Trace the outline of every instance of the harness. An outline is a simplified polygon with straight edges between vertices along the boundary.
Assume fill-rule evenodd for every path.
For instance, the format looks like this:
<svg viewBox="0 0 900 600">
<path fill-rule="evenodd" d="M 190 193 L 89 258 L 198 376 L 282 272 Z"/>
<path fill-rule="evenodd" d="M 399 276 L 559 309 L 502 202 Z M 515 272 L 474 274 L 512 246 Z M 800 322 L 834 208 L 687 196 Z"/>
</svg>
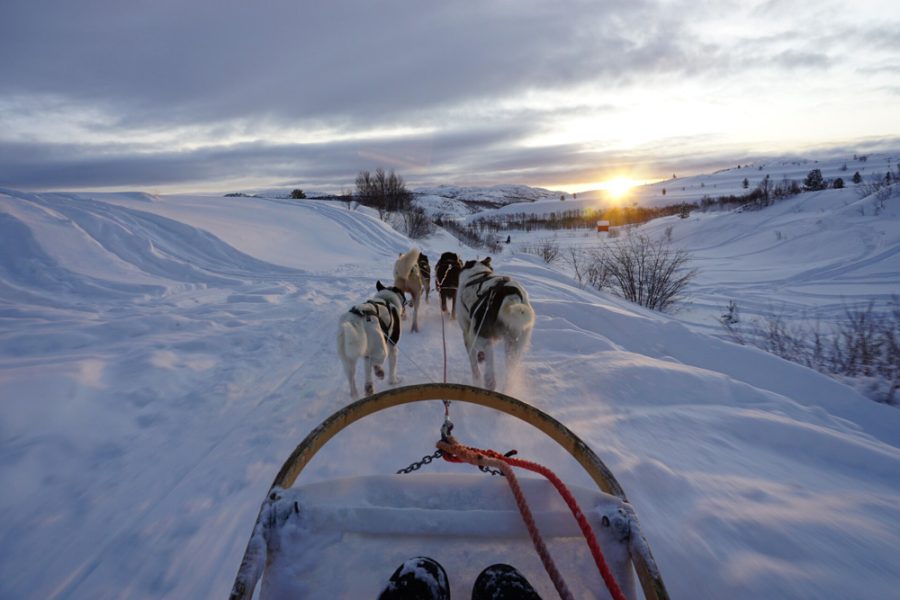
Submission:
<svg viewBox="0 0 900 600">
<path fill-rule="evenodd" d="M 435 271 L 436 275 L 435 286 L 437 291 L 446 290 L 457 290 L 459 265 L 455 261 L 449 260 L 445 261 L 442 259 L 436 264 Z M 445 286 L 444 283 L 454 270 L 455 266 L 457 269 L 457 285 L 450 286 L 450 285 Z M 443 275 L 440 274 L 443 270 Z"/>
<path fill-rule="evenodd" d="M 490 273 L 484 273 L 467 282 L 465 288 L 477 285 L 475 301 L 470 308 L 463 303 L 463 307 L 471 317 L 470 326 L 474 327 L 478 323 L 476 330 L 478 337 L 489 338 L 498 337 L 502 332 L 498 317 L 500 309 L 505 298 L 514 295 L 519 297 L 521 301 L 526 302 L 520 288 L 510 284 L 511 278 Z M 483 289 L 485 283 L 492 280 L 495 282 L 486 289 Z"/>
<path fill-rule="evenodd" d="M 398 343 L 401 331 L 400 326 L 400 317 L 398 309 L 392 304 L 380 298 L 368 300 L 362 304 L 352 307 L 348 312 L 363 318 L 376 317 L 379 323 L 380 328 L 385 337 L 394 345 Z"/>
</svg>

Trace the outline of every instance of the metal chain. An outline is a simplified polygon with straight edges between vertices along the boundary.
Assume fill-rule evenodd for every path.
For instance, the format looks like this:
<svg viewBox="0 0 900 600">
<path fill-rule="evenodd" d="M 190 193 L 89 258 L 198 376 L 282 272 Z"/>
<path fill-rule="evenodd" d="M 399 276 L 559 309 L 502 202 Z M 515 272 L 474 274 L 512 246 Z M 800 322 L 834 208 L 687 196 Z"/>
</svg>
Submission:
<svg viewBox="0 0 900 600">
<path fill-rule="evenodd" d="M 414 462 L 407 467 L 396 471 L 396 474 L 408 474 L 420 469 L 425 465 L 429 464 L 435 460 L 441 458 L 444 454 L 442 450 L 438 449 L 431 455 L 424 456 L 420 461 Z M 494 476 L 494 475 L 505 476 L 499 469 L 495 469 L 485 466 L 478 466 L 479 470 Z M 512 450 L 504 454 L 508 457 L 517 454 L 517 450 Z"/>
<path fill-rule="evenodd" d="M 414 462 L 407 467 L 397 471 L 396 474 L 407 474 L 415 471 L 419 469 L 423 466 L 431 463 L 433 460 L 441 458 L 443 455 L 443 450 L 438 449 L 431 455 L 426 455 L 419 462 Z"/>
</svg>

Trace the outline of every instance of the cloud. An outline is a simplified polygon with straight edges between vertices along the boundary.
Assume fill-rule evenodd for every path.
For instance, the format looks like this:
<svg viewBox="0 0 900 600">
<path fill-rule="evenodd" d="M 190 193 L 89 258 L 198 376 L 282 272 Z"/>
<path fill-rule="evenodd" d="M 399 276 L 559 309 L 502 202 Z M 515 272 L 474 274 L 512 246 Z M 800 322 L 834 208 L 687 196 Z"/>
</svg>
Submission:
<svg viewBox="0 0 900 600">
<path fill-rule="evenodd" d="M 270 0 L 264 3 L 235 0 L 160 0 L 124 3 L 116 0 L 5 0 L 0 6 L 0 153 L 0 181 L 24 187 L 205 184 L 242 177 L 308 179 L 324 186 L 341 185 L 359 169 L 381 165 L 404 170 L 408 177 L 525 182 L 549 177 L 590 175 L 603 171 L 597 165 L 629 154 L 631 146 L 603 147 L 604 124 L 628 110 L 628 101 L 670 107 L 674 98 L 687 105 L 752 97 L 773 108 L 759 79 L 831 68 L 828 78 L 817 78 L 819 95 L 855 88 L 834 73 L 864 75 L 887 59 L 859 51 L 868 32 L 882 54 L 897 47 L 896 28 L 887 22 L 835 21 L 823 10 L 806 10 L 803 3 L 678 0 L 584 0 L 560 4 L 536 0 L 429 2 L 413 0 L 303 2 Z M 598 144 L 560 140 L 553 132 L 572 129 L 575 121 L 597 128 Z M 674 132 L 639 131 L 638 139 L 670 139 Z M 704 149 L 679 146 L 683 152 L 705 153 Z M 692 124 L 695 131 L 708 131 L 706 122 Z M 790 94 L 813 93 L 798 85 Z"/>
</svg>

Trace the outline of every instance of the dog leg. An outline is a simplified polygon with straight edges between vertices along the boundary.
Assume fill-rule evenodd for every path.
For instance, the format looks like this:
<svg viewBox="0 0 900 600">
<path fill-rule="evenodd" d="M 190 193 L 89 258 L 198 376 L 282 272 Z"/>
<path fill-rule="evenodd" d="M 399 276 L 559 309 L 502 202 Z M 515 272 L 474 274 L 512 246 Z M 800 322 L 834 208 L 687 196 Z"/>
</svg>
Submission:
<svg viewBox="0 0 900 600">
<path fill-rule="evenodd" d="M 494 363 L 493 341 L 481 338 L 483 339 L 482 349 L 477 353 L 481 359 L 485 361 L 484 387 L 489 390 L 494 390 L 496 387 L 496 377 Z"/>
<path fill-rule="evenodd" d="M 473 385 L 481 385 L 481 372 L 478 364 L 477 355 L 480 352 L 478 347 L 479 343 L 478 339 L 466 343 L 467 353 L 469 357 L 472 373 Z"/>
<path fill-rule="evenodd" d="M 397 365 L 398 351 L 397 346 L 391 345 L 388 351 L 389 369 L 389 383 L 393 385 L 400 383 L 401 379 L 397 375 Z"/>
<path fill-rule="evenodd" d="M 366 357 L 364 365 L 365 367 L 365 392 L 367 396 L 374 394 L 374 383 L 372 377 L 373 365 L 371 357 Z"/>
<path fill-rule="evenodd" d="M 350 395 L 352 399 L 358 399 L 358 392 L 355 380 L 356 358 L 351 359 L 342 355 L 340 357 L 342 361 L 345 373 L 348 379 L 350 390 Z"/>
<path fill-rule="evenodd" d="M 419 332 L 418 319 L 418 312 L 420 296 L 414 296 L 413 303 L 413 318 L 410 332 Z"/>
<path fill-rule="evenodd" d="M 508 337 L 505 340 L 505 352 L 507 368 L 508 371 L 516 366 L 520 362 L 524 344 L 526 340 L 521 336 L 516 338 Z"/>
</svg>

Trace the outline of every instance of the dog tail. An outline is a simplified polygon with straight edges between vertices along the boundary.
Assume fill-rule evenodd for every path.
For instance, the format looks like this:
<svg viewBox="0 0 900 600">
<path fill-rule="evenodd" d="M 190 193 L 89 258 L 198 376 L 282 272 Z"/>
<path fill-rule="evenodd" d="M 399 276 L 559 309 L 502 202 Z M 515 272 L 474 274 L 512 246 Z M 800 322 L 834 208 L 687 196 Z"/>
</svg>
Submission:
<svg viewBox="0 0 900 600">
<path fill-rule="evenodd" d="M 531 330 L 534 324 L 535 318 L 535 314 L 530 304 L 522 302 L 517 298 L 509 297 L 504 300 L 498 315 L 499 320 L 509 329 L 520 334 Z"/>
<path fill-rule="evenodd" d="M 408 279 L 411 271 L 418 263 L 418 259 L 421 252 L 418 248 L 413 248 L 408 251 L 399 257 L 395 264 L 394 271 L 394 275 L 395 279 Z"/>
</svg>

